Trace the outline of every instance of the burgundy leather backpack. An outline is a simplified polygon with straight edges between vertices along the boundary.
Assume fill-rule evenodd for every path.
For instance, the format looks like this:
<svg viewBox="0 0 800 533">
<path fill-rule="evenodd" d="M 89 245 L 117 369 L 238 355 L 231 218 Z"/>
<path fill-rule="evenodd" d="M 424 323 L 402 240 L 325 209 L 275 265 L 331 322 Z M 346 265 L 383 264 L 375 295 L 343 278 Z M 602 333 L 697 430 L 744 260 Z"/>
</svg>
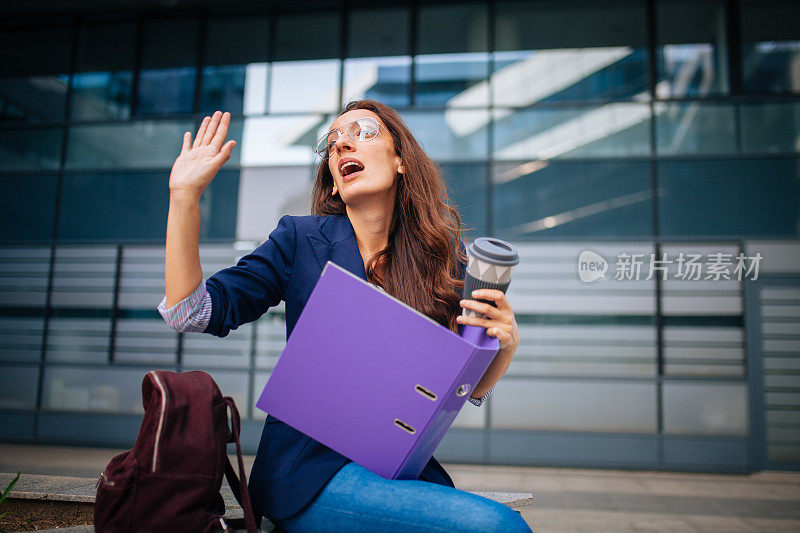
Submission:
<svg viewBox="0 0 800 533">
<path fill-rule="evenodd" d="M 256 521 L 251 508 L 239 439 L 240 423 L 239 413 L 231 397 L 222 397 L 218 386 L 207 373 L 199 371 L 180 373 L 168 371 L 150 371 L 141 383 L 145 415 L 133 449 L 113 458 L 99 479 L 94 514 L 94 526 L 96 532 L 207 532 L 246 527 L 249 533 L 257 532 Z M 230 485 L 244 512 L 244 520 L 226 520 L 224 503 L 220 491 L 223 475 L 227 476 Z M 227 456 L 227 443 L 236 443 L 239 472 L 237 476 Z"/>
</svg>

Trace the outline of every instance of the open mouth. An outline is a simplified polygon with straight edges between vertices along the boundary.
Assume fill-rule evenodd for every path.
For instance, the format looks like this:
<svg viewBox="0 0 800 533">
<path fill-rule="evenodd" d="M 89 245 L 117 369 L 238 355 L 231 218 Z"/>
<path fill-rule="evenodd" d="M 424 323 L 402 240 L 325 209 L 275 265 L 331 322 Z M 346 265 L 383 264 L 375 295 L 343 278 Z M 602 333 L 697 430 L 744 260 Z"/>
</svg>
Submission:
<svg viewBox="0 0 800 533">
<path fill-rule="evenodd" d="M 340 172 L 343 178 L 346 178 L 360 171 L 364 170 L 364 166 L 358 161 L 353 159 L 349 159 L 344 161 L 340 164 Z"/>
</svg>

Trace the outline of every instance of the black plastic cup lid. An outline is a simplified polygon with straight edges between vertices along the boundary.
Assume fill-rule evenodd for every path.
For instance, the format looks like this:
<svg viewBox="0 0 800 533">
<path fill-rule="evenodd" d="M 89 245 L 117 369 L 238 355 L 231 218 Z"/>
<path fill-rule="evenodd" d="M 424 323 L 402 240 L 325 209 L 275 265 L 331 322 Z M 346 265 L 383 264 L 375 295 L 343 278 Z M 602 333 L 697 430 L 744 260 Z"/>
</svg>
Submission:
<svg viewBox="0 0 800 533">
<path fill-rule="evenodd" d="M 519 255 L 517 250 L 514 246 L 507 242 L 496 238 L 488 237 L 481 237 L 474 240 L 468 250 L 469 254 L 480 260 L 494 265 L 509 266 L 513 266 L 519 264 Z"/>
</svg>

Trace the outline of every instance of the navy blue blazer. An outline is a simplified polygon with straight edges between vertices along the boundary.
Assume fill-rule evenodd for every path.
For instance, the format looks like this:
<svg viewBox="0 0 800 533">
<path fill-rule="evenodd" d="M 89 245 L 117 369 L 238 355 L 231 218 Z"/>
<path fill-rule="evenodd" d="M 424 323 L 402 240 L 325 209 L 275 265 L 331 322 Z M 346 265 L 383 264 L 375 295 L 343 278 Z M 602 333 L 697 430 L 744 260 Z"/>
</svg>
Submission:
<svg viewBox="0 0 800 533">
<path fill-rule="evenodd" d="M 363 279 L 367 276 L 350 219 L 343 215 L 319 216 L 293 216 L 285 215 L 264 243 L 251 253 L 241 258 L 237 265 L 217 272 L 205 282 L 212 301 L 212 312 L 209 323 L 204 332 L 223 337 L 242 324 L 256 320 L 269 308 L 285 300 L 287 338 L 291 333 L 327 261 L 332 261 Z M 266 420 L 249 482 L 249 489 L 255 512 L 270 519 L 285 519 L 300 511 L 318 493 L 340 468 L 350 460 L 270 415 Z M 436 459 L 432 457 L 418 479 L 453 487 L 451 478 Z"/>
</svg>

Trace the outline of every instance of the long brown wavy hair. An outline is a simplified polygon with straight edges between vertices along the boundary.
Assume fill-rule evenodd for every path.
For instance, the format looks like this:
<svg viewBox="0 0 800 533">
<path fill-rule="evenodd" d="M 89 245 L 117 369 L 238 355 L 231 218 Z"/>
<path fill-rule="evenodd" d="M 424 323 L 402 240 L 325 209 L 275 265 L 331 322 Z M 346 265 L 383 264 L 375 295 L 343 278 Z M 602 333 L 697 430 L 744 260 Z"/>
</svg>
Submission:
<svg viewBox="0 0 800 533">
<path fill-rule="evenodd" d="M 458 262 L 467 260 L 461 247 L 462 229 L 460 216 L 448 199 L 445 183 L 439 168 L 426 154 L 396 111 L 384 104 L 370 100 L 351 101 L 339 115 L 358 109 L 368 110 L 378 115 L 393 139 L 395 151 L 400 157 L 405 171 L 396 178 L 397 192 L 387 246 L 370 259 L 366 269 L 367 279 L 397 298 L 453 331 L 457 331 L 456 317 L 460 314 L 460 296 L 456 288 L 463 288 L 463 281 L 458 278 Z M 333 178 L 325 158 L 318 167 L 312 194 L 311 212 L 315 215 L 346 215 L 345 204 L 339 195 L 331 195 Z"/>
</svg>

